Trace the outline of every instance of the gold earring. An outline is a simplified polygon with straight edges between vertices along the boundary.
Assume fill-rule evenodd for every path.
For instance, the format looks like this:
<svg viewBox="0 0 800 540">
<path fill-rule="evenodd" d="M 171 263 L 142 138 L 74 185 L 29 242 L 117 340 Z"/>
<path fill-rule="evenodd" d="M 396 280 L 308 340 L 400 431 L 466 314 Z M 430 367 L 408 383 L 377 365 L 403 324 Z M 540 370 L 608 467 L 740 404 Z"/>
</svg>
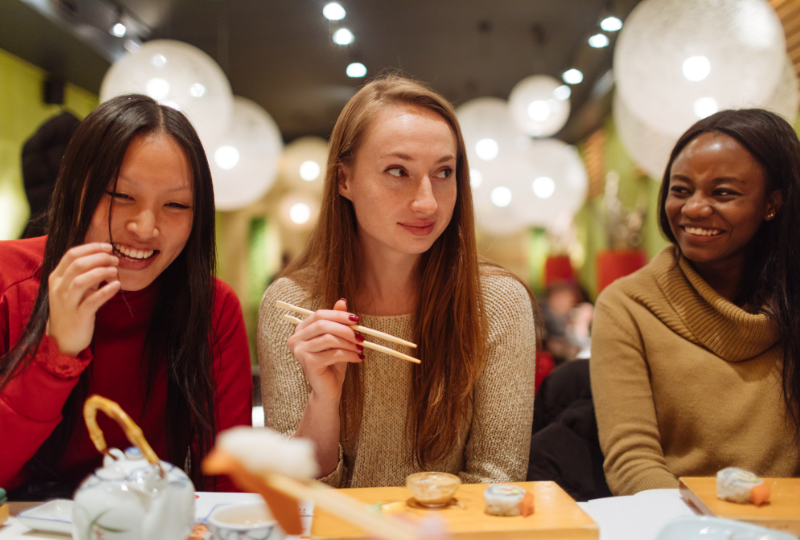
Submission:
<svg viewBox="0 0 800 540">
<path fill-rule="evenodd" d="M 773 212 L 772 212 L 766 216 L 766 220 L 771 220 L 775 217 L 775 213 Z"/>
</svg>

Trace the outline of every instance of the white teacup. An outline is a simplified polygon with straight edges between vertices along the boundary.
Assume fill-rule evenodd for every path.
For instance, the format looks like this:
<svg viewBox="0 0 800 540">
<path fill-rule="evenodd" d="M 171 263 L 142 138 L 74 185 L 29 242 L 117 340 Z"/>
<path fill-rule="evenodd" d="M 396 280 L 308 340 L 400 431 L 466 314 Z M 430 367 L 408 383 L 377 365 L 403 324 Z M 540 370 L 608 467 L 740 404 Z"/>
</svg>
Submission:
<svg viewBox="0 0 800 540">
<path fill-rule="evenodd" d="M 215 540 L 283 540 L 286 535 L 275 520 L 267 506 L 264 502 L 237 505 L 223 506 L 213 511 L 208 518 L 207 522 Z"/>
</svg>

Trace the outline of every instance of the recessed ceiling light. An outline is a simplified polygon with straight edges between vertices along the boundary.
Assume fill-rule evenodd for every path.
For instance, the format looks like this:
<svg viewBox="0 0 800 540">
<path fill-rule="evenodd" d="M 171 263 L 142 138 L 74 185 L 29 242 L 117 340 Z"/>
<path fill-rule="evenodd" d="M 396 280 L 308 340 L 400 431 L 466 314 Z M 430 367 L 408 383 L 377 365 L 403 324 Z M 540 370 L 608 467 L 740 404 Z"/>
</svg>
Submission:
<svg viewBox="0 0 800 540">
<path fill-rule="evenodd" d="M 333 41 L 340 45 L 347 45 L 353 42 L 354 37 L 351 31 L 345 28 L 341 28 L 333 34 Z"/>
<path fill-rule="evenodd" d="M 361 63 L 356 62 L 348 65 L 346 69 L 346 73 L 348 77 L 355 78 L 360 78 L 365 76 L 367 72 L 367 68 Z"/>
<path fill-rule="evenodd" d="M 605 34 L 599 33 L 590 37 L 588 40 L 589 45 L 594 48 L 603 48 L 609 45 L 609 39 Z"/>
<path fill-rule="evenodd" d="M 580 84 L 583 80 L 583 76 L 582 72 L 577 69 L 572 69 L 565 71 L 562 75 L 563 81 L 569 84 Z"/>
<path fill-rule="evenodd" d="M 110 31 L 111 34 L 117 37 L 123 37 L 126 33 L 127 29 L 125 25 L 119 22 L 114 24 Z"/>
<path fill-rule="evenodd" d="M 623 24 L 619 18 L 611 16 L 603 19 L 600 25 L 603 30 L 611 32 L 620 30 L 622 28 Z"/>
<path fill-rule="evenodd" d="M 332 2 L 325 5 L 323 9 L 323 15 L 329 20 L 341 20 L 345 17 L 346 13 L 345 9 L 338 3 Z"/>
</svg>

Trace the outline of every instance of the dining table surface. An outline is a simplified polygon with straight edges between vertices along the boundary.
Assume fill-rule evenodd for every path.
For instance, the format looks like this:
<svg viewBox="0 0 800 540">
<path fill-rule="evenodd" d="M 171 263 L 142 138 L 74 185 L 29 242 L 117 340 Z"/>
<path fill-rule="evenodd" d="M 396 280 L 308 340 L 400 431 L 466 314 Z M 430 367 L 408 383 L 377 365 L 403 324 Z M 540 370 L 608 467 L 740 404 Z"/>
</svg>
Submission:
<svg viewBox="0 0 800 540">
<path fill-rule="evenodd" d="M 578 503 L 583 510 L 599 525 L 600 540 L 655 540 L 662 527 L 675 518 L 697 515 L 685 502 L 677 489 L 645 491 L 633 496 L 611 497 Z M 18 502 L 10 502 L 9 507 L 11 516 L 6 523 L 0 526 L 0 540 L 35 540 L 40 539 L 63 540 L 70 537 L 66 535 L 33 531 L 24 526 L 15 516 L 42 503 Z M 197 522 L 203 522 L 214 509 L 222 505 L 237 504 L 261 500 L 259 496 L 252 494 L 198 492 L 195 511 Z M 313 510 L 306 506 L 306 511 L 310 514 Z"/>
</svg>

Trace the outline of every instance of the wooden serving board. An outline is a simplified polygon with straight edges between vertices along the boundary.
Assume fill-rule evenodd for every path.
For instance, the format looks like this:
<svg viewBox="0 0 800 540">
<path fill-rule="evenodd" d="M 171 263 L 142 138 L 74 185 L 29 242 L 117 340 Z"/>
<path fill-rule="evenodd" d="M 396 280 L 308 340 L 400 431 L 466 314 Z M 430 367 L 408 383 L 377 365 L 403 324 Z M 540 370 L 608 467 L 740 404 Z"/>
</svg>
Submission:
<svg viewBox="0 0 800 540">
<path fill-rule="evenodd" d="M 680 492 L 683 498 L 703 514 L 723 518 L 745 522 L 777 530 L 786 531 L 800 536 L 800 478 L 763 478 L 764 482 L 770 486 L 771 491 L 770 502 L 759 507 L 751 504 L 741 504 L 717 499 L 716 477 L 684 477 L 680 479 Z"/>
<path fill-rule="evenodd" d="M 553 482 L 520 482 L 515 484 L 533 493 L 535 513 L 527 518 L 490 516 L 485 513 L 483 492 L 489 484 L 467 484 L 460 486 L 452 503 L 445 508 L 430 509 L 419 506 L 414 500 L 410 491 L 405 487 L 361 488 L 339 490 L 367 505 L 380 503 L 387 504 L 398 502 L 404 503 L 404 512 L 418 518 L 433 514 L 442 516 L 455 540 L 491 539 L 551 539 L 594 540 L 599 537 L 598 526 L 577 504 L 569 495 Z M 310 538 L 329 539 L 353 539 L 364 538 L 366 534 L 362 530 L 327 513 L 315 509 Z"/>
</svg>

